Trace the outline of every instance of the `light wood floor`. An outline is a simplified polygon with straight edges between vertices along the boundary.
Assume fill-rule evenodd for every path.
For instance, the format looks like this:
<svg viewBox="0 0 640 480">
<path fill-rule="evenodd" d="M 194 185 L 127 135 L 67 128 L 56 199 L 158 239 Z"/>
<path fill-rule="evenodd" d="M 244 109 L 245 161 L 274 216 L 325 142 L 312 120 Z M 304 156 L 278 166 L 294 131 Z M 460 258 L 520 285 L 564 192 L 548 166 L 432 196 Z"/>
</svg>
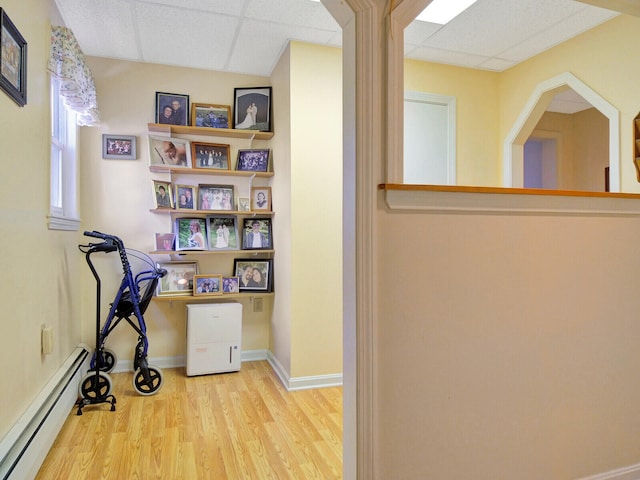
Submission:
<svg viewBox="0 0 640 480">
<path fill-rule="evenodd" d="M 117 398 L 116 411 L 111 413 L 108 404 L 86 406 L 81 417 L 71 412 L 36 478 L 40 480 L 113 479 L 172 479 L 205 480 L 268 479 L 325 480 L 342 478 L 342 388 L 336 387 L 290 392 L 286 391 L 266 361 L 243 363 L 240 372 L 186 378 L 184 369 L 163 369 L 164 382 L 160 391 L 154 396 L 141 396 L 135 392 L 131 383 L 132 373 L 111 374 L 114 385 L 113 392 Z"/>
</svg>

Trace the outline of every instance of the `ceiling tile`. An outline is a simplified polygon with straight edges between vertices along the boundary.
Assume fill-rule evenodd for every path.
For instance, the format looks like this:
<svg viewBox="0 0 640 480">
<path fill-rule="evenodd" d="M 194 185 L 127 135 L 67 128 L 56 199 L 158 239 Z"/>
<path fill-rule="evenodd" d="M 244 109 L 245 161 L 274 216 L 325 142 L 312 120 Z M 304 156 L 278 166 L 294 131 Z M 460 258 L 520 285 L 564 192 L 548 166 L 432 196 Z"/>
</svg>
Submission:
<svg viewBox="0 0 640 480">
<path fill-rule="evenodd" d="M 180 0 L 179 7 L 182 10 L 199 10 L 199 11 L 237 16 L 241 16 L 246 2 L 247 0 Z M 169 6 L 177 6 L 176 0 L 154 0 L 154 3 Z M 135 0 L 140 4 L 149 2 Z"/>
<path fill-rule="evenodd" d="M 247 7 L 245 13 L 246 18 L 287 25 L 334 31 L 341 29 L 337 23 L 321 3 L 309 0 L 247 0 Z"/>
</svg>

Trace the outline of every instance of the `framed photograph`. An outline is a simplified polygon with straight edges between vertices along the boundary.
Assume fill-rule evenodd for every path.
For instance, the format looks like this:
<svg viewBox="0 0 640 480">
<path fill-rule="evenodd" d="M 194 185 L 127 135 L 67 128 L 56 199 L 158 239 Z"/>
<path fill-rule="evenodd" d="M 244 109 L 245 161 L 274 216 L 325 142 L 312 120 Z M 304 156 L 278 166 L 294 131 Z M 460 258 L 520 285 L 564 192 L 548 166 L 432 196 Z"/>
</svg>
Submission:
<svg viewBox="0 0 640 480">
<path fill-rule="evenodd" d="M 234 88 L 234 117 L 233 128 L 238 129 L 246 129 L 269 132 L 272 131 L 271 119 L 272 87 L 257 87 L 253 88 Z"/>
<path fill-rule="evenodd" d="M 199 168 L 217 170 L 230 170 L 230 164 L 229 160 L 230 154 L 230 146 L 223 144 L 204 143 L 198 142 L 191 142 L 191 156 L 193 163 L 193 168 Z"/>
<path fill-rule="evenodd" d="M 22 107 L 26 105 L 27 101 L 27 43 L 8 16 L 4 9 L 0 8 L 0 88 L 17 104 Z"/>
<path fill-rule="evenodd" d="M 240 149 L 238 153 L 236 165 L 236 171 L 261 172 L 269 172 L 270 149 Z"/>
<path fill-rule="evenodd" d="M 206 233 L 206 226 L 205 219 L 201 218 L 183 217 L 175 219 L 176 246 L 175 251 L 190 250 L 207 250 Z"/>
<path fill-rule="evenodd" d="M 196 206 L 197 198 L 197 186 L 189 185 L 183 185 L 179 184 L 175 186 L 176 190 L 175 203 L 176 209 L 185 210 L 194 210 Z"/>
<path fill-rule="evenodd" d="M 228 277 L 223 275 L 222 280 L 223 290 L 223 294 L 230 294 L 239 293 L 239 277 L 235 276 Z"/>
<path fill-rule="evenodd" d="M 199 202 L 199 210 L 232 211 L 233 211 L 234 203 L 234 185 L 216 185 L 200 184 L 198 188 Z"/>
<path fill-rule="evenodd" d="M 273 261 L 270 259 L 240 259 L 236 258 L 234 261 L 234 273 L 239 279 L 239 291 L 266 292 L 271 292 L 273 288 Z"/>
<path fill-rule="evenodd" d="M 210 216 L 206 217 L 208 237 L 208 244 L 209 250 L 239 250 L 239 236 L 235 216 Z"/>
<path fill-rule="evenodd" d="M 102 159 L 112 159 L 133 160 L 137 159 L 136 136 L 102 134 Z"/>
<path fill-rule="evenodd" d="M 174 248 L 175 239 L 176 235 L 175 233 L 155 233 L 155 246 L 157 251 L 172 251 Z"/>
<path fill-rule="evenodd" d="M 271 187 L 251 187 L 251 211 L 271 211 Z"/>
<path fill-rule="evenodd" d="M 230 128 L 231 111 L 231 107 L 226 105 L 219 105 L 203 103 L 193 103 L 191 111 L 191 125 L 194 126 L 209 128 Z"/>
<path fill-rule="evenodd" d="M 172 196 L 172 188 L 170 182 L 157 180 L 152 180 L 153 187 L 154 201 L 155 208 L 173 208 L 174 204 Z"/>
<path fill-rule="evenodd" d="M 243 242 L 242 249 L 249 250 L 272 249 L 273 247 L 272 237 L 271 218 L 257 218 L 253 217 L 243 219 Z"/>
<path fill-rule="evenodd" d="M 162 165 L 170 167 L 182 167 L 191 168 L 191 152 L 189 140 L 165 137 L 158 137 L 149 135 L 149 153 L 150 165 Z"/>
<path fill-rule="evenodd" d="M 194 296 L 215 295 L 222 295 L 223 291 L 222 286 L 222 275 L 194 275 L 194 287 L 193 294 Z"/>
<path fill-rule="evenodd" d="M 156 123 L 162 124 L 179 125 L 184 126 L 188 125 L 189 100 L 189 96 L 184 94 L 176 94 L 172 93 L 156 92 L 156 112 L 155 119 Z"/>
<path fill-rule="evenodd" d="M 163 296 L 193 295 L 193 281 L 198 272 L 198 266 L 197 262 L 159 262 L 157 267 L 167 269 L 167 275 L 159 279 L 158 285 L 157 296 Z"/>
<path fill-rule="evenodd" d="M 249 211 L 250 211 L 250 199 L 247 197 L 238 197 L 237 208 L 237 210 L 242 212 Z"/>
</svg>

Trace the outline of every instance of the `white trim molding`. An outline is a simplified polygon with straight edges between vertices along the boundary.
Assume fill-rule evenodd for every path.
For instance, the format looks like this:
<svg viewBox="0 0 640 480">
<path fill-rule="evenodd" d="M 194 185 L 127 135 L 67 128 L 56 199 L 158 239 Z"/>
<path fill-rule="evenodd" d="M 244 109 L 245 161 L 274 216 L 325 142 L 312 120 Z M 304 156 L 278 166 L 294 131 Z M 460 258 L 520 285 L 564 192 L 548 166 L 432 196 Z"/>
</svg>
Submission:
<svg viewBox="0 0 640 480">
<path fill-rule="evenodd" d="M 579 480 L 640 480 L 640 464 L 636 464 L 631 466 L 621 468 L 593 476 L 585 477 Z"/>
</svg>

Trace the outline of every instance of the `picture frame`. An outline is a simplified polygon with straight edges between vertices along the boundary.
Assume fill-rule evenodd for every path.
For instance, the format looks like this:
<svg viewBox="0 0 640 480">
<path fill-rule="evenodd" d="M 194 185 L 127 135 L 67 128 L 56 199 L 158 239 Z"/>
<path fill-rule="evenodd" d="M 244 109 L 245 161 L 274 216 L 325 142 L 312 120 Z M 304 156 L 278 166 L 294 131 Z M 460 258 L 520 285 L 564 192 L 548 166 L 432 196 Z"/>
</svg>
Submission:
<svg viewBox="0 0 640 480">
<path fill-rule="evenodd" d="M 201 184 L 198 187 L 198 210 L 225 211 L 233 211 L 234 203 L 234 185 L 223 185 Z"/>
<path fill-rule="evenodd" d="M 160 180 L 152 180 L 154 204 L 155 209 L 170 209 L 174 208 L 173 194 L 172 190 L 172 186 L 171 182 Z"/>
<path fill-rule="evenodd" d="M 272 232 L 272 225 L 271 218 L 264 218 L 252 217 L 250 218 L 244 218 L 242 226 L 242 235 L 243 239 L 242 248 L 244 250 L 264 250 L 273 249 Z"/>
<path fill-rule="evenodd" d="M 241 212 L 251 211 L 250 202 L 250 198 L 248 197 L 238 197 L 237 202 L 237 210 Z"/>
<path fill-rule="evenodd" d="M 223 294 L 222 283 L 222 275 L 213 274 L 215 275 L 208 274 L 206 275 L 194 275 L 194 281 L 193 296 L 210 296 L 221 295 Z"/>
<path fill-rule="evenodd" d="M 193 295 L 193 279 L 198 273 L 198 263 L 185 261 L 184 262 L 176 261 L 158 262 L 157 267 L 167 270 L 167 275 L 159 279 L 157 290 L 157 296 L 189 296 Z"/>
<path fill-rule="evenodd" d="M 213 170 L 230 170 L 230 145 L 198 142 L 191 142 L 191 156 L 193 163 L 193 168 Z"/>
<path fill-rule="evenodd" d="M 226 294 L 235 294 L 239 293 L 239 277 L 235 276 L 222 276 L 222 283 L 223 287 L 222 290 L 223 295 Z"/>
<path fill-rule="evenodd" d="M 148 135 L 149 151 L 149 162 L 150 166 L 160 165 L 170 167 L 178 167 L 191 168 L 191 150 L 189 140 L 167 137 L 163 137 Z"/>
<path fill-rule="evenodd" d="M 133 160 L 137 159 L 137 136 L 102 134 L 102 158 L 105 159 Z"/>
<path fill-rule="evenodd" d="M 258 259 L 236 258 L 234 261 L 234 273 L 239 279 L 239 292 L 273 292 L 273 259 Z M 257 268 L 259 275 L 254 273 Z"/>
<path fill-rule="evenodd" d="M 194 217 L 180 217 L 175 220 L 175 226 L 174 231 L 176 234 L 175 251 L 193 250 L 207 250 L 206 231 L 206 223 L 204 218 Z"/>
<path fill-rule="evenodd" d="M 267 187 L 251 187 L 251 211 L 272 211 L 271 192 L 271 187 L 265 186 Z"/>
<path fill-rule="evenodd" d="M 175 242 L 176 234 L 174 233 L 155 233 L 155 247 L 156 251 L 173 251 Z"/>
<path fill-rule="evenodd" d="M 231 107 L 227 105 L 222 105 L 203 103 L 197 103 L 193 102 L 191 109 L 191 125 L 194 126 L 206 128 L 222 128 L 229 129 L 231 120 Z"/>
<path fill-rule="evenodd" d="M 237 225 L 237 220 L 235 216 L 227 215 L 207 215 L 206 222 L 208 245 L 209 250 L 240 250 L 240 241 Z"/>
<path fill-rule="evenodd" d="M 187 126 L 189 114 L 189 95 L 163 92 L 156 92 L 155 97 L 155 122 L 159 124 L 163 124 Z"/>
<path fill-rule="evenodd" d="M 27 43 L 13 23 L 3 8 L 0 8 L 0 87 L 15 103 L 21 107 L 25 106 L 27 102 Z"/>
<path fill-rule="evenodd" d="M 240 149 L 238 152 L 235 170 L 237 171 L 256 172 L 268 172 L 270 165 L 270 149 Z"/>
<path fill-rule="evenodd" d="M 175 187 L 175 208 L 179 210 L 195 210 L 197 205 L 197 200 L 198 196 L 197 191 L 197 186 L 193 185 L 189 185 L 177 184 Z"/>
<path fill-rule="evenodd" d="M 233 123 L 233 129 L 245 129 L 269 132 L 272 131 L 271 117 L 272 95 L 272 87 L 266 86 L 264 87 L 234 88 Z"/>
</svg>

